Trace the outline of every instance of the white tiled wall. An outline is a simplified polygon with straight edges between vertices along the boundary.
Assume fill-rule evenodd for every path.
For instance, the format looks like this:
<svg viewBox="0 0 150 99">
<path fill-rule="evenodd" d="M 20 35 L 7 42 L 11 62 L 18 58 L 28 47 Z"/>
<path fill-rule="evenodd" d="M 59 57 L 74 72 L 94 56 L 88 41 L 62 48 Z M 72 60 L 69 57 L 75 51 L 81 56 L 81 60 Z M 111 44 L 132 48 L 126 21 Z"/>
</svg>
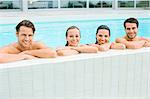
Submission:
<svg viewBox="0 0 150 99">
<path fill-rule="evenodd" d="M 89 58 L 84 58 L 81 60 L 74 60 L 58 62 L 51 63 L 51 62 L 40 65 L 35 64 L 35 65 L 20 67 L 6 68 L 0 69 L 0 99 L 150 99 L 150 51 L 143 52 L 130 54 L 113 55 L 109 57 L 104 57 L 98 56 Z"/>
</svg>

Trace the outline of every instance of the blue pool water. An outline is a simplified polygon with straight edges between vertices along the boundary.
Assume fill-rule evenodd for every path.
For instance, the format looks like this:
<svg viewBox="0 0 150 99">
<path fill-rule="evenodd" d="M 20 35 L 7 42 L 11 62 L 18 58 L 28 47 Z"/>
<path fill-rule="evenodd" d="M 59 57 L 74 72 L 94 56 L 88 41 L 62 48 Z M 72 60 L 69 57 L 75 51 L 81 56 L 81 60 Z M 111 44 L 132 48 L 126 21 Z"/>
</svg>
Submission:
<svg viewBox="0 0 150 99">
<path fill-rule="evenodd" d="M 98 26 L 104 24 L 109 26 L 111 31 L 111 42 L 115 41 L 115 38 L 120 37 L 121 37 L 125 34 L 123 25 L 124 19 L 110 19 L 100 20 L 96 19 L 98 20 L 85 20 L 65 21 L 47 22 L 35 22 L 36 31 L 34 39 L 42 41 L 50 47 L 64 46 L 66 42 L 65 37 L 65 33 L 67 28 L 70 26 L 74 25 L 80 28 L 81 34 L 81 39 L 80 44 L 84 44 L 95 43 L 95 36 L 96 30 Z M 10 43 L 17 41 L 17 39 L 15 35 L 15 27 L 17 24 L 17 23 L 15 24 L 0 24 L 0 47 L 1 47 Z M 138 35 L 141 36 L 150 37 L 150 27 L 149 29 L 150 23 L 150 18 L 142 18 L 138 19 L 140 24 L 139 26 L 139 30 Z"/>
</svg>

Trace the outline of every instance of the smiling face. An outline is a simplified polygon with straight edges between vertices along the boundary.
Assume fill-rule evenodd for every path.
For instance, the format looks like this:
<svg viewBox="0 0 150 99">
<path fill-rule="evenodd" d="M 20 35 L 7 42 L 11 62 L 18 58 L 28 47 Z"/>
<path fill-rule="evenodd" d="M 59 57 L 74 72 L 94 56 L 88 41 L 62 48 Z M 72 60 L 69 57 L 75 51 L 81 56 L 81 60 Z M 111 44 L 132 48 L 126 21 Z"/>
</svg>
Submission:
<svg viewBox="0 0 150 99">
<path fill-rule="evenodd" d="M 109 31 L 105 29 L 99 29 L 97 35 L 96 33 L 96 37 L 98 44 L 101 44 L 99 45 L 103 44 L 108 43 L 110 38 Z"/>
<path fill-rule="evenodd" d="M 138 29 L 136 23 L 125 23 L 125 29 L 127 38 L 132 39 L 134 39 L 137 35 Z"/>
<path fill-rule="evenodd" d="M 32 28 L 24 26 L 21 26 L 19 30 L 16 34 L 18 38 L 18 42 L 20 47 L 25 50 L 30 49 L 32 46 L 33 35 L 34 35 Z"/>
<path fill-rule="evenodd" d="M 69 46 L 78 46 L 78 45 L 80 41 L 80 31 L 76 28 L 72 28 L 74 29 L 69 29 L 67 32 L 66 41 L 67 39 L 68 45 Z"/>
</svg>

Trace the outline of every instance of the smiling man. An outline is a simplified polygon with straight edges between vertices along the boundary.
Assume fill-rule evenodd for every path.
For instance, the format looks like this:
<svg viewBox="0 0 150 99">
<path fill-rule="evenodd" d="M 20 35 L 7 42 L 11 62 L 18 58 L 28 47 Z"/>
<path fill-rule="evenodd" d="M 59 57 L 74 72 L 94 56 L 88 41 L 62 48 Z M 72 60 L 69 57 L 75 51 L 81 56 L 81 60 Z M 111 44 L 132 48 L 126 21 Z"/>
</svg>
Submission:
<svg viewBox="0 0 150 99">
<path fill-rule="evenodd" d="M 126 34 L 125 36 L 121 38 L 117 38 L 116 41 L 118 43 L 122 43 L 126 45 L 126 48 L 132 49 L 136 49 L 144 47 L 150 47 L 150 39 L 149 38 L 139 37 L 137 36 L 139 23 L 137 19 L 133 18 L 129 18 L 124 21 L 124 26 Z"/>
<path fill-rule="evenodd" d="M 20 60 L 24 60 L 36 58 L 45 58 L 56 57 L 57 54 L 56 51 L 49 48 L 45 46 L 42 42 L 34 41 L 33 40 L 35 29 L 34 25 L 33 24 L 33 23 L 28 20 L 24 20 L 20 22 L 16 27 L 16 35 L 18 39 L 18 42 L 13 43 L 4 47 L 0 48 L 0 63 L 7 62 L 15 61 Z"/>
</svg>

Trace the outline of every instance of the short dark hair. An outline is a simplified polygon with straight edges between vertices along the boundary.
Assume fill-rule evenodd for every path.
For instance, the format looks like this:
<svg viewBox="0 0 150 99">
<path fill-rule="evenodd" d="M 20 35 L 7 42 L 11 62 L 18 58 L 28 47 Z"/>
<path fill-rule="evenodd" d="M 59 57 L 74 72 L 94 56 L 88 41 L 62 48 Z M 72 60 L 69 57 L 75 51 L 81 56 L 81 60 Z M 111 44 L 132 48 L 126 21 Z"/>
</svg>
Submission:
<svg viewBox="0 0 150 99">
<path fill-rule="evenodd" d="M 109 31 L 109 37 L 110 35 L 110 28 L 106 25 L 100 25 L 97 29 L 96 34 L 97 36 L 97 34 L 100 29 L 104 29 Z M 97 38 L 95 44 L 98 44 Z"/>
<path fill-rule="evenodd" d="M 31 21 L 27 20 L 24 20 L 20 22 L 16 27 L 16 32 L 19 32 L 21 26 L 25 26 L 31 28 L 32 28 L 34 34 L 35 30 L 35 28 L 33 23 Z"/>
<path fill-rule="evenodd" d="M 124 23 L 124 28 L 126 28 L 125 24 L 128 23 L 136 23 L 138 29 L 139 24 L 138 20 L 135 18 L 129 18 L 125 20 Z"/>
<path fill-rule="evenodd" d="M 68 31 L 71 29 L 76 29 L 80 31 L 80 29 L 76 26 L 70 26 L 66 31 L 66 39 L 68 35 Z M 68 46 L 68 40 L 66 44 L 65 46 Z M 81 35 L 80 34 L 80 36 L 81 36 Z"/>
</svg>

